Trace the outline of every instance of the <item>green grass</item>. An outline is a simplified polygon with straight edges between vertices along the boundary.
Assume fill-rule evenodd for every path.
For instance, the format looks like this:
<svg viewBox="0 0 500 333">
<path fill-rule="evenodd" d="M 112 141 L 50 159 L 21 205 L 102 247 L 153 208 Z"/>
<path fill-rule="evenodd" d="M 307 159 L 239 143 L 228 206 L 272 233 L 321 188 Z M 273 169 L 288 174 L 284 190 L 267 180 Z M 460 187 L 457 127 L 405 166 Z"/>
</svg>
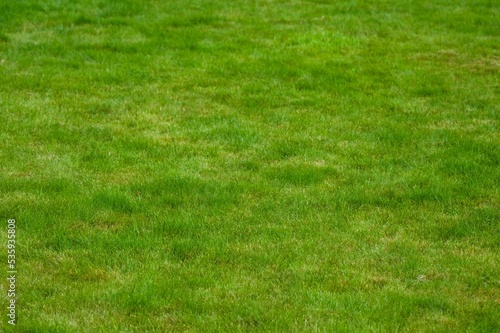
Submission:
<svg viewBox="0 0 500 333">
<path fill-rule="evenodd" d="M 3 245 L 7 243 L 7 219 L 17 219 L 18 321 L 14 330 L 7 323 L 7 281 L 1 284 L 2 309 L 0 331 L 33 332 L 395 332 L 500 332 L 500 293 L 500 3 L 488 0 L 212 1 L 0 0 L 0 213 Z M 0 260 L 7 276 L 7 252 L 2 244 Z"/>
</svg>

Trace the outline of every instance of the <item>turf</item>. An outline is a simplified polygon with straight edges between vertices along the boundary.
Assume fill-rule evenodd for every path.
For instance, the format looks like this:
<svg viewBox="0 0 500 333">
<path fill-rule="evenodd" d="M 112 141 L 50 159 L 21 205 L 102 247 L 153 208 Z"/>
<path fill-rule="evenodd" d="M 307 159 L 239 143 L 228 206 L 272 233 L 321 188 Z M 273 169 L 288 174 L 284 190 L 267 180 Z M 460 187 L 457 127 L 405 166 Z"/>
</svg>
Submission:
<svg viewBox="0 0 500 333">
<path fill-rule="evenodd" d="M 16 327 L 7 324 L 7 282 L 3 277 L 0 331 L 33 332 L 397 332 L 500 332 L 500 137 L 499 132 L 500 78 L 500 2 L 487 0 L 227 1 L 0 0 L 0 215 L 3 227 L 0 260 L 7 276 L 7 219 L 17 219 L 18 302 Z"/>
</svg>

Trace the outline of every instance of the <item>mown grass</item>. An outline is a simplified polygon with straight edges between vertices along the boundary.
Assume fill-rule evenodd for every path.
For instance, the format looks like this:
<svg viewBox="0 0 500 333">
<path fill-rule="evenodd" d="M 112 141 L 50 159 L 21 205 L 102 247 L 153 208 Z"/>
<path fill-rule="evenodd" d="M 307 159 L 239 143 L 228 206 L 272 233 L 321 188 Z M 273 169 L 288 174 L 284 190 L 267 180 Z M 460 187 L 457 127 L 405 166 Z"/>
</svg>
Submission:
<svg viewBox="0 0 500 333">
<path fill-rule="evenodd" d="M 288 331 L 293 332 L 444 331 L 499 332 L 500 294 L 499 244 L 500 198 L 499 75 L 500 53 L 500 5 L 493 0 L 396 1 L 78 1 L 0 1 L 0 217 L 17 219 L 18 259 L 18 322 L 15 332 L 51 332 Z M 1 330 L 11 329 L 2 314 Z M 6 284 L 2 284 L 2 298 L 6 301 Z M 0 261 L 8 260 L 4 250 Z"/>
</svg>

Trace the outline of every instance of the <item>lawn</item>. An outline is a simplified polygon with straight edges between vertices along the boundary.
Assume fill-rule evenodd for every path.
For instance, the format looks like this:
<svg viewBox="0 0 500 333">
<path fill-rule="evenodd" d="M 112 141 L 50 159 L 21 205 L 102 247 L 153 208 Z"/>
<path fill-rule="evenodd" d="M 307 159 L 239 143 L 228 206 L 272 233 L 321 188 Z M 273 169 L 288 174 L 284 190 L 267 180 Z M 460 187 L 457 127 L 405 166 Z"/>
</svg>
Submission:
<svg viewBox="0 0 500 333">
<path fill-rule="evenodd" d="M 382 332 L 500 332 L 500 2 L 492 0 L 272 0 L 266 1 L 140 0 L 0 0 L 0 110 L 1 332 Z M 9 218 L 16 220 L 16 326 L 9 324 L 8 223 Z"/>
</svg>

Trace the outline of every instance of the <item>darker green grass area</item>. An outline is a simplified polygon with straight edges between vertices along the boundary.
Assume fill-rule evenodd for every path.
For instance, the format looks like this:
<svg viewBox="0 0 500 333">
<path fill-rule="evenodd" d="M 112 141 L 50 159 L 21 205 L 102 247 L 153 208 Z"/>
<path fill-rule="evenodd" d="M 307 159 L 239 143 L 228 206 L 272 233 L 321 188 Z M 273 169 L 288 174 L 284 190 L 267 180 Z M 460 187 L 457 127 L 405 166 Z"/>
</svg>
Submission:
<svg viewBox="0 0 500 333">
<path fill-rule="evenodd" d="M 18 325 L 11 327 L 2 313 L 0 332 L 360 332 L 383 331 L 414 332 L 499 332 L 499 282 L 500 160 L 499 117 L 500 5 L 489 0 L 391 1 L 204 1 L 45 1 L 0 1 L 0 215 L 4 221 L 16 218 L 16 250 L 18 270 Z M 0 261 L 7 262 L 7 252 L 0 252 Z"/>
<path fill-rule="evenodd" d="M 305 186 L 313 184 L 322 182 L 330 174 L 334 173 L 334 170 L 328 170 L 327 168 L 315 167 L 303 167 L 284 167 L 279 169 L 271 170 L 269 173 L 268 177 L 273 180 L 277 181 L 282 184 L 288 184 L 300 186 Z"/>
</svg>

